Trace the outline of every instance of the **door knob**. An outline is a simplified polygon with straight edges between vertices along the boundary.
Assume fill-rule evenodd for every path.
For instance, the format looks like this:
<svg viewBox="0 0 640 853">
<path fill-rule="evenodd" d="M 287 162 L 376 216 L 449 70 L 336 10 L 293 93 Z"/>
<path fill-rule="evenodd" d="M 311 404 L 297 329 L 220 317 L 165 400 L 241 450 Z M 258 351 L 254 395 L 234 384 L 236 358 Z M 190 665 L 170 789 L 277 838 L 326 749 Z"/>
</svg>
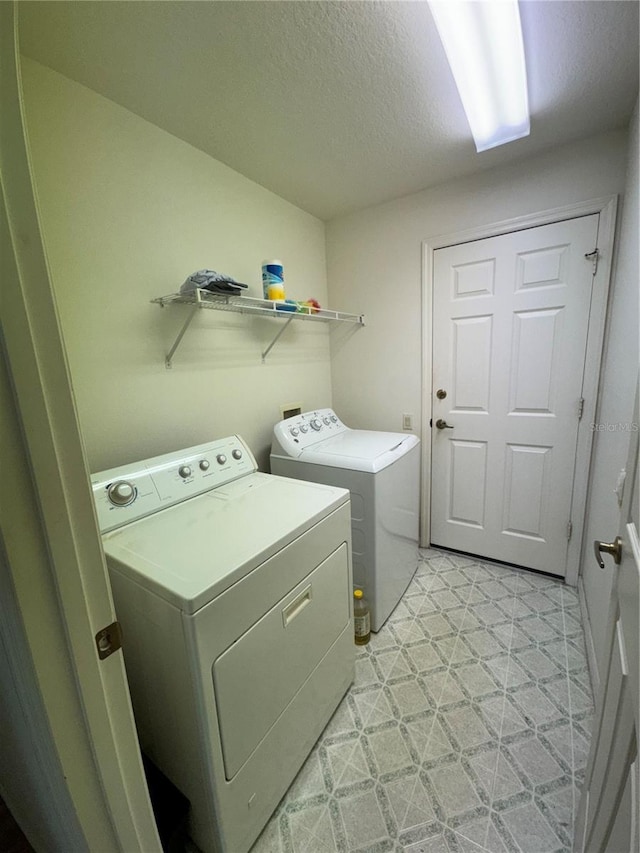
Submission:
<svg viewBox="0 0 640 853">
<path fill-rule="evenodd" d="M 441 400 L 446 398 L 447 394 L 446 390 L 442 389 L 438 389 L 436 393 L 437 398 Z"/>
<path fill-rule="evenodd" d="M 445 420 L 441 419 L 437 419 L 435 424 L 437 428 L 441 430 L 446 428 L 448 429 L 452 429 L 455 428 L 451 425 L 447 424 Z"/>
<path fill-rule="evenodd" d="M 600 556 L 601 553 L 607 553 L 612 556 L 616 565 L 620 565 L 622 554 L 622 539 L 618 535 L 612 543 L 608 543 L 597 540 L 594 541 L 594 550 L 597 562 L 600 568 L 604 569 L 605 565 Z"/>
</svg>

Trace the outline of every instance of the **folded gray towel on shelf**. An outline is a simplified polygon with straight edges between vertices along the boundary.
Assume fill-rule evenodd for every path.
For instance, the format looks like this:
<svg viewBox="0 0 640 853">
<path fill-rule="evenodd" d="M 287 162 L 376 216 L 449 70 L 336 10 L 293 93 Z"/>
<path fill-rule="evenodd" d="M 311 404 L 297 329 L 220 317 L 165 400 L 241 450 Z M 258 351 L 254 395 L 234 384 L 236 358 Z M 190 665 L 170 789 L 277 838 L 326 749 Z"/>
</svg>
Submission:
<svg viewBox="0 0 640 853">
<path fill-rule="evenodd" d="M 180 289 L 180 294 L 187 294 L 199 289 L 203 289 L 214 293 L 231 294 L 236 294 L 242 292 L 242 289 L 247 289 L 249 285 L 238 282 L 230 276 L 208 269 L 204 269 L 193 273 L 185 280 Z"/>
</svg>

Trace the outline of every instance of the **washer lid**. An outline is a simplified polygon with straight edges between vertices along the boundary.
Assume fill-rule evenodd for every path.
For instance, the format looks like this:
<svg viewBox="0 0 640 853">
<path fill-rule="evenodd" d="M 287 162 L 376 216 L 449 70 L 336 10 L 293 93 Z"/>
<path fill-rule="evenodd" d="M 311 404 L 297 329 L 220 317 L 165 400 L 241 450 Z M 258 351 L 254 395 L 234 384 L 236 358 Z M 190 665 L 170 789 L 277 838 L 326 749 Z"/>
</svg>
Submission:
<svg viewBox="0 0 640 853">
<path fill-rule="evenodd" d="M 349 492 L 345 489 L 279 477 L 258 472 L 144 518 L 106 534 L 103 538 L 104 549 L 110 565 L 156 593 L 187 613 L 193 613 L 335 509 L 348 501 Z"/>
<path fill-rule="evenodd" d="M 413 434 L 394 433 L 363 430 L 349 430 L 303 449 L 298 458 L 300 461 L 360 471 L 375 473 L 385 468 L 419 444 L 419 439 Z"/>
</svg>

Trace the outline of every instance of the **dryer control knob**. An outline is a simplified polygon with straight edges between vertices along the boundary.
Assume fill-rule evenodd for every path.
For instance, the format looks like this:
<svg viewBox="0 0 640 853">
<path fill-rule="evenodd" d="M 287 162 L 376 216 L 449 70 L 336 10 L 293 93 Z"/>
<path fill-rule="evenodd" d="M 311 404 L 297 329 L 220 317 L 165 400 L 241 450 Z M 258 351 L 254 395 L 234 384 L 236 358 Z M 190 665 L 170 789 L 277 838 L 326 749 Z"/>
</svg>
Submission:
<svg viewBox="0 0 640 853">
<path fill-rule="evenodd" d="M 315 419 L 311 420 L 310 425 L 314 430 L 318 431 L 320 430 L 322 425 L 320 420 L 317 418 L 313 418 Z"/>
<path fill-rule="evenodd" d="M 202 471 L 206 471 L 209 469 L 210 465 L 209 461 L 205 459 L 204 459 L 200 461 L 199 466 Z"/>
<path fill-rule="evenodd" d="M 296 436 L 300 433 L 299 432 L 298 428 L 294 427 L 291 427 L 290 430 L 289 429 L 291 435 L 295 437 Z"/>
<path fill-rule="evenodd" d="M 227 462 L 227 458 L 223 453 L 217 455 L 216 459 L 218 463 L 218 464 L 223 465 Z"/>
<path fill-rule="evenodd" d="M 304 434 L 306 434 L 308 431 L 308 427 L 304 424 L 300 426 L 300 431 Z"/>
<path fill-rule="evenodd" d="M 337 423 L 338 418 L 334 415 L 332 415 L 330 419 L 331 419 L 331 422 L 336 423 Z"/>
<path fill-rule="evenodd" d="M 118 481 L 111 484 L 108 489 L 108 497 L 112 504 L 119 506 L 125 506 L 135 501 L 136 493 L 134 486 L 129 481 Z"/>
<path fill-rule="evenodd" d="M 324 416 L 323 421 L 325 425 L 329 425 L 330 424 L 330 420 L 329 417 L 325 417 Z"/>
<path fill-rule="evenodd" d="M 239 460 L 242 458 L 242 451 L 237 448 L 232 451 L 232 455 L 234 459 Z"/>
<path fill-rule="evenodd" d="M 181 465 L 178 470 L 179 475 L 184 479 L 190 477 L 192 473 L 192 468 L 188 465 Z"/>
</svg>

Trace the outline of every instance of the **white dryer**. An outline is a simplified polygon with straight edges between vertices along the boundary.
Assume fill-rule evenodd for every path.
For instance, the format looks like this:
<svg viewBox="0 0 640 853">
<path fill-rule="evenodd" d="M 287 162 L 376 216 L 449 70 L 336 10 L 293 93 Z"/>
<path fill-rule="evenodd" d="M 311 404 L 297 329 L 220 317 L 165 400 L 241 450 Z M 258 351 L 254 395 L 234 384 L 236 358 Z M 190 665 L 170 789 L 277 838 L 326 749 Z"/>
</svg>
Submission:
<svg viewBox="0 0 640 853">
<path fill-rule="evenodd" d="M 349 429 L 330 409 L 321 409 L 278 422 L 274 428 L 271 452 L 271 472 L 275 474 L 349 489 L 351 496 L 351 510 L 354 584 L 363 588 L 370 605 L 372 631 L 378 631 L 396 606 L 416 571 L 418 560 L 420 464 L 419 439 L 413 434 L 381 432 Z"/>
<path fill-rule="evenodd" d="M 258 472 L 253 455 L 240 437 L 235 436 L 93 475 L 92 484 L 118 619 L 122 627 L 124 656 L 142 749 L 191 802 L 191 835 L 203 852 L 246 853 L 295 776 L 354 677 L 349 495 L 344 489 L 294 481 Z"/>
</svg>

